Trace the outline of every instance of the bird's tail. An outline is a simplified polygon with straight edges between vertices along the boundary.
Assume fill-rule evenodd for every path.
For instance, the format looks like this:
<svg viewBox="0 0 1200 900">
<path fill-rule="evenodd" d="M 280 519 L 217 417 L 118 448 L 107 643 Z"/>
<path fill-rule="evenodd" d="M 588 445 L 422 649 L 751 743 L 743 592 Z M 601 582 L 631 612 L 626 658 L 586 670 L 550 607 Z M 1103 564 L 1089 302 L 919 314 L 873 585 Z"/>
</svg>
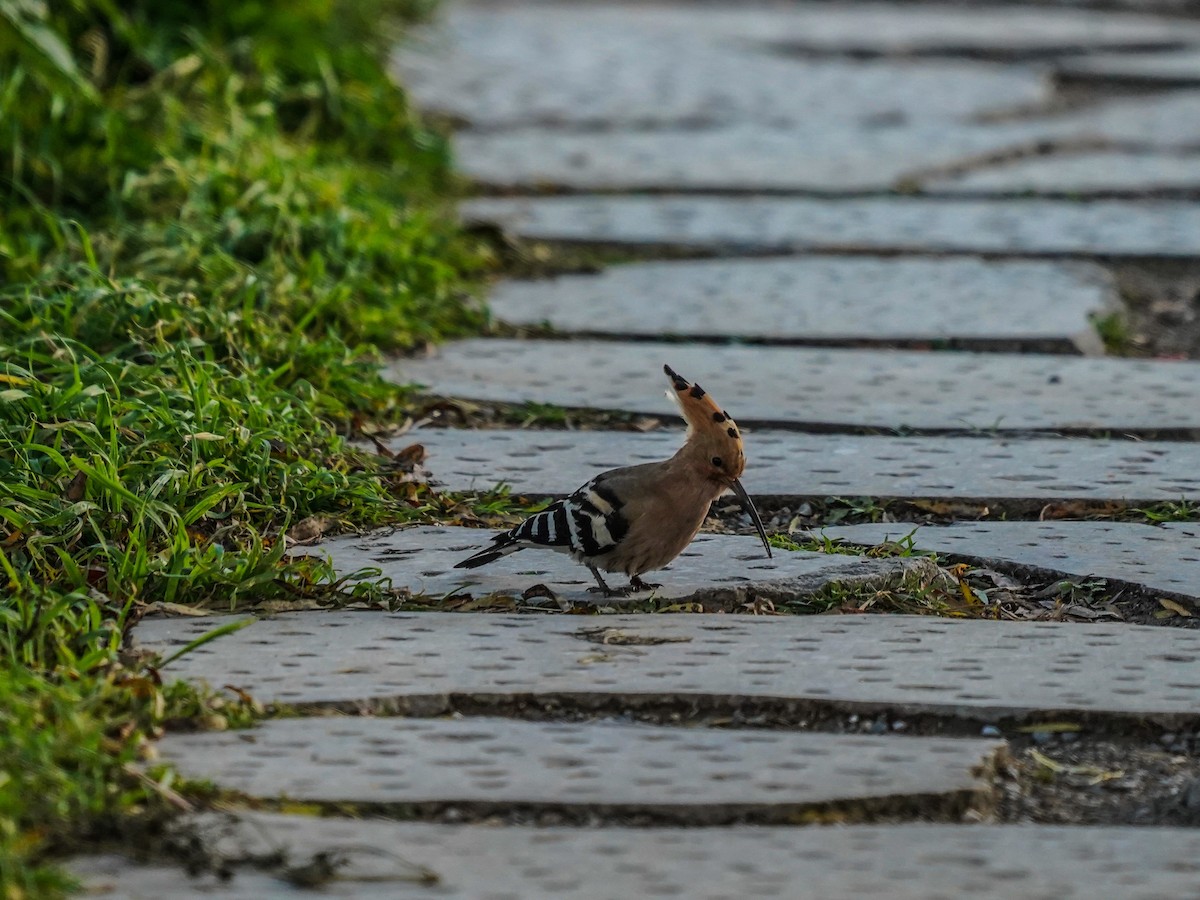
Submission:
<svg viewBox="0 0 1200 900">
<path fill-rule="evenodd" d="M 473 568 L 485 565 L 523 548 L 515 539 L 511 531 L 494 536 L 492 545 L 455 564 L 454 568 Z"/>
</svg>

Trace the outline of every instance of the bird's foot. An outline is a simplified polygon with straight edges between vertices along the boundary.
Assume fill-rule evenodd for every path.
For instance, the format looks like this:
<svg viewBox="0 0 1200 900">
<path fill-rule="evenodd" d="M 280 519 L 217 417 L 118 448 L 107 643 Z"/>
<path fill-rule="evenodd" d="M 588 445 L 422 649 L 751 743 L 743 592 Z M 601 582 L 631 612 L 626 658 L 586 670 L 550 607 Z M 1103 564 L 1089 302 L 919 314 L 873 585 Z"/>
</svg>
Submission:
<svg viewBox="0 0 1200 900">
<path fill-rule="evenodd" d="M 597 580 L 598 585 L 587 589 L 589 593 L 599 593 L 607 598 L 626 597 L 634 593 L 651 590 L 662 586 L 654 583 L 643 582 L 637 575 L 631 578 L 629 585 L 619 589 L 610 588 L 596 569 L 589 567 Z"/>
<path fill-rule="evenodd" d="M 628 592 L 633 592 L 651 590 L 661 587 L 661 584 L 642 581 L 639 577 L 635 576 L 631 578 L 630 584 L 627 589 Z"/>
<path fill-rule="evenodd" d="M 587 588 L 587 592 L 589 593 L 602 595 L 607 598 L 626 597 L 632 591 L 629 587 L 619 589 L 615 589 L 607 587 L 594 586 Z"/>
<path fill-rule="evenodd" d="M 591 572 L 597 581 L 597 586 L 587 588 L 589 593 L 599 593 L 606 597 L 624 596 L 621 591 L 611 589 L 604 580 L 596 568 L 589 566 Z"/>
</svg>

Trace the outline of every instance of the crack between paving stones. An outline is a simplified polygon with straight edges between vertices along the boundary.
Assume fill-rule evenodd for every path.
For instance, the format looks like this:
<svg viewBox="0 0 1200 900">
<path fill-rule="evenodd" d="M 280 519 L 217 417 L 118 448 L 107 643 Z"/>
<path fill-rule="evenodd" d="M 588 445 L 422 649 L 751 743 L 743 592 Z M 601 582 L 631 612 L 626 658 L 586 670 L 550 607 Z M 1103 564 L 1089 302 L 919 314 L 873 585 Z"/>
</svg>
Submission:
<svg viewBox="0 0 1200 900">
<path fill-rule="evenodd" d="M 1128 439 L 1132 441 L 1200 442 L 1200 428 L 1190 427 L 1149 428 L 1141 427 L 1059 427 L 1043 430 L 997 428 L 984 430 L 934 427 L 862 425 L 811 420 L 777 420 L 738 415 L 737 423 L 745 428 L 818 434 L 883 435 L 902 437 L 946 436 L 1017 439 L 1021 438 L 1078 437 L 1105 439 Z M 434 405 L 465 401 L 481 408 L 510 409 L 520 412 L 525 404 L 538 401 L 497 401 L 461 395 L 421 394 L 414 397 L 414 404 Z M 640 417 L 658 417 L 666 414 L 660 411 L 620 409 L 554 404 L 557 408 L 576 415 L 602 415 Z M 391 363 L 402 368 L 405 360 L 401 358 Z"/>
<path fill-rule="evenodd" d="M 575 340 L 589 340 L 631 343 L 649 342 L 727 346 L 810 347 L 850 349 L 905 350 L 927 350 L 933 352 L 1023 353 L 1079 356 L 1084 354 L 1082 348 L 1096 339 L 1094 333 L 1085 332 L 1076 337 L 1070 336 L 1023 337 L 1017 336 L 1000 338 L 919 336 L 878 338 L 857 336 L 777 337 L 754 335 L 726 335 L 679 333 L 573 330 L 569 332 L 542 329 L 531 324 L 516 324 L 500 321 L 491 336 L 500 338 L 515 337 L 564 342 Z"/>
<path fill-rule="evenodd" d="M 381 696 L 363 699 L 319 701 L 280 707 L 289 716 L 361 715 L 430 718 L 449 715 L 474 716 L 497 716 L 536 721 L 576 721 L 584 718 L 611 717 L 653 724 L 821 731 L 841 733 L 835 725 L 843 725 L 848 716 L 890 723 L 902 720 L 904 735 L 979 738 L 982 728 L 990 725 L 1009 737 L 1029 725 L 1046 722 L 1071 722 L 1091 737 L 1156 739 L 1165 733 L 1200 729 L 1200 709 L 1194 712 L 1129 713 L 1072 709 L 1024 709 L 1008 706 L 967 707 L 946 703 L 908 703 L 689 693 L 665 690 L 652 694 L 620 692 L 456 692 Z"/>
<path fill-rule="evenodd" d="M 459 800 L 399 802 L 276 800 L 230 791 L 221 791 L 220 806 L 228 812 L 234 803 L 258 811 L 285 811 L 290 804 L 301 803 L 327 816 L 380 817 L 398 821 L 464 824 L 502 819 L 505 825 L 597 827 L 606 826 L 700 828 L 739 825 L 795 825 L 897 823 L 919 819 L 923 821 L 959 822 L 968 817 L 986 818 L 992 815 L 999 799 L 989 774 L 996 768 L 992 759 L 983 759 L 978 786 L 945 791 L 826 801 L 765 804 L 661 804 L 657 805 L 547 802 L 520 802 Z"/>
<path fill-rule="evenodd" d="M 962 562 L 973 566 L 990 568 L 1023 581 L 1045 582 L 1062 581 L 1076 583 L 1088 580 L 1103 580 L 1106 584 L 1106 594 L 1116 594 L 1109 603 L 1115 603 L 1118 599 L 1128 602 L 1143 603 L 1156 612 L 1161 608 L 1156 600 L 1160 597 L 1182 601 L 1189 605 L 1197 604 L 1197 597 L 1165 588 L 1157 588 L 1118 577 L 1073 573 L 996 557 L 947 551 L 927 550 L 936 555 L 939 561 L 952 564 Z M 1175 616 L 1160 626 L 1196 629 L 1200 628 L 1200 618 Z M 857 547 L 865 552 L 877 545 L 855 543 L 844 539 L 841 546 Z M 1111 623 L 1115 626 L 1134 623 L 1125 621 Z M 921 527 L 938 528 L 936 524 Z M 819 526 L 813 533 L 820 534 Z"/>
<path fill-rule="evenodd" d="M 1163 39 L 1159 40 L 1148 39 L 1144 41 L 1132 41 L 1108 44 L 1090 44 L 1067 43 L 1034 47 L 1015 47 L 963 45 L 957 46 L 950 44 L 892 50 L 863 47 L 838 48 L 787 41 L 765 41 L 749 43 L 751 48 L 758 47 L 777 55 L 800 59 L 868 61 L 956 60 L 1005 63 L 1052 62 L 1061 57 L 1084 57 L 1094 54 L 1120 54 L 1167 53 L 1189 49 L 1193 44 L 1187 41 Z"/>
<path fill-rule="evenodd" d="M 879 200 L 916 199 L 949 203 L 985 200 L 1012 200 L 1034 202 L 1049 200 L 1068 200 L 1076 203 L 1099 202 L 1107 200 L 1191 200 L 1200 196 L 1200 187 L 1169 187 L 1090 189 L 1055 189 L 989 188 L 950 190 L 940 189 L 924 190 L 919 186 L 923 179 L 948 178 L 998 168 L 1027 159 L 1071 157 L 1067 154 L 1050 151 L 1021 153 L 942 167 L 899 178 L 891 188 L 838 189 L 766 186 L 727 188 L 679 185 L 663 187 L 642 184 L 577 186 L 540 179 L 535 183 L 472 181 L 470 199 L 536 199 L 592 196 L 609 198 L 666 197 L 752 199 L 764 197 L 786 199 L 816 199 L 829 201 L 875 199 Z M 1014 250 L 990 252 L 998 258 L 1092 258 L 1086 252 L 1058 253 L 1051 251 Z M 983 255 L 975 251 L 946 250 L 941 252 L 901 245 L 870 252 L 913 255 Z M 1158 147 L 1152 151 L 1156 156 L 1175 155 L 1186 158 L 1200 153 L 1200 146 L 1187 146 L 1168 154 Z M 1098 151 L 1139 154 L 1119 146 L 1099 145 L 1090 149 Z M 650 242 L 638 246 L 682 248 L 687 245 L 658 244 Z M 817 253 L 857 252 L 851 247 L 845 250 L 821 248 Z M 789 250 L 766 248 L 765 253 L 782 254 Z M 582 238 L 573 238 L 569 242 L 592 243 Z M 539 238 L 547 242 L 559 243 L 552 238 Z M 1146 259 L 1139 254 L 1127 258 Z M 1173 256 L 1168 259 L 1191 258 Z"/>
<path fill-rule="evenodd" d="M 616 241 L 609 238 L 563 238 L 521 235 L 504 228 L 503 224 L 491 219 L 464 219 L 463 226 L 467 232 L 482 237 L 499 235 L 508 249 L 539 245 L 564 253 L 578 253 L 586 256 L 609 254 L 623 262 L 682 261 L 744 259 L 788 259 L 831 256 L 887 258 L 894 257 L 934 259 L 967 258 L 989 261 L 1050 260 L 1085 262 L 1108 266 L 1130 263 L 1157 265 L 1178 265 L 1195 261 L 1195 256 L 1157 253 L 1111 253 L 1084 251 L 985 250 L 919 245 L 810 244 L 781 240 L 770 243 L 733 241 L 708 241 L 693 243 L 674 241 Z M 546 277 L 582 271 L 577 268 L 555 268 L 552 261 L 538 263 L 538 272 Z M 1071 202 L 1082 206 L 1092 202 L 1103 202 L 1101 198 L 1073 197 Z M 949 203 L 963 200 L 955 194 L 928 198 Z M 900 200 L 901 195 L 886 195 L 881 199 Z M 589 262 L 583 271 L 594 272 L 594 263 Z M 598 191 L 588 190 L 580 195 L 601 195 Z M 1035 201 L 1040 198 L 1024 195 L 1020 199 Z M 508 272 L 509 277 L 523 277 L 518 273 Z"/>
<path fill-rule="evenodd" d="M 960 522 L 1031 521 L 1064 522 L 1123 521 L 1149 524 L 1137 511 L 1176 501 L 1162 498 L 1123 498 L 1119 500 L 1089 497 L 1078 497 L 1067 494 L 1050 498 L 1043 496 L 990 498 L 958 494 L 898 495 L 876 493 L 856 494 L 848 491 L 838 495 L 762 493 L 751 491 L 751 496 L 764 519 L 805 503 L 825 507 L 850 499 L 866 499 L 879 506 L 885 506 L 898 523 L 907 521 L 906 514 L 919 518 L 917 525 Z M 879 523 L 869 515 L 855 517 L 851 514 L 835 522 L 806 526 L 806 530 L 817 531 L 826 526 L 856 524 L 893 524 L 889 522 Z M 558 499 L 568 494 L 538 494 L 520 493 L 521 496 L 537 501 Z M 1070 509 L 1070 516 L 1053 516 L 1055 508 Z M 937 507 L 948 507 L 944 513 L 935 511 Z M 1188 519 L 1176 521 L 1200 521 Z"/>
<path fill-rule="evenodd" d="M 726 242 L 720 244 L 659 241 L 622 242 L 608 239 L 529 237 L 514 233 L 501 222 L 491 219 L 465 219 L 462 226 L 467 233 L 494 244 L 499 257 L 509 260 L 509 269 L 502 273 L 508 279 L 538 279 L 574 274 L 596 274 L 609 265 L 657 262 L 723 261 L 733 259 L 781 261 L 825 256 L 938 260 L 963 257 L 982 261 L 1059 260 L 1089 263 L 1109 268 L 1129 264 L 1174 267 L 1194 265 L 1198 259 L 1193 256 L 1150 254 L 1117 254 L 1101 252 L 1068 252 L 977 249 L 973 250 L 850 245 L 820 246 Z M 532 248 L 538 248 L 560 258 L 536 259 Z M 1072 197 L 1073 203 L 1103 202 L 1102 198 Z M 953 195 L 942 195 L 931 199 L 949 202 L 963 199 Z M 879 199 L 898 200 L 908 195 L 887 194 Z M 589 189 L 579 195 L 603 195 Z M 1035 201 L 1041 198 L 1022 195 L 1021 199 Z M 569 254 L 578 254 L 581 259 L 571 259 Z"/>
</svg>

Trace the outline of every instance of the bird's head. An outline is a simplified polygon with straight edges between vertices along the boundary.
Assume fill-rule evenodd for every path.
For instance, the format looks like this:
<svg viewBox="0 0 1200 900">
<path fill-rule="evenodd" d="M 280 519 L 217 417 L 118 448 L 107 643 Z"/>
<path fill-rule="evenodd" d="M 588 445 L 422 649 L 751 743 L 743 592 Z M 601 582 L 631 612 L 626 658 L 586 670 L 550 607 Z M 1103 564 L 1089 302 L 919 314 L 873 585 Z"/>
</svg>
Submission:
<svg viewBox="0 0 1200 900">
<path fill-rule="evenodd" d="M 739 480 L 745 468 L 745 458 L 741 434 L 735 422 L 700 385 L 688 381 L 665 364 L 664 371 L 672 383 L 667 395 L 676 401 L 688 426 L 688 433 L 683 453 L 697 474 L 716 483 L 735 494 L 755 524 L 769 557 L 771 552 L 759 514 Z"/>
</svg>

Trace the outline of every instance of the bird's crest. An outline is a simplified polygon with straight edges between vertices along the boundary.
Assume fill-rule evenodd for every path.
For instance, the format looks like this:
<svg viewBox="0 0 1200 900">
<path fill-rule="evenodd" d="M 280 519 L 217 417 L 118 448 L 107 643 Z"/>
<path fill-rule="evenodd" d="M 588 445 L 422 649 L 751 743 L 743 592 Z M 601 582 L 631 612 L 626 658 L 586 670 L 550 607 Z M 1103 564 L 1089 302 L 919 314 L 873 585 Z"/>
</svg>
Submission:
<svg viewBox="0 0 1200 900">
<path fill-rule="evenodd" d="M 699 384 L 688 381 L 668 366 L 664 364 L 664 371 L 670 380 L 672 389 L 666 393 L 677 403 L 688 426 L 688 442 L 702 441 L 706 444 L 718 447 L 728 460 L 731 473 L 734 477 L 740 476 L 744 463 L 744 452 L 740 431 L 734 421 Z"/>
</svg>

